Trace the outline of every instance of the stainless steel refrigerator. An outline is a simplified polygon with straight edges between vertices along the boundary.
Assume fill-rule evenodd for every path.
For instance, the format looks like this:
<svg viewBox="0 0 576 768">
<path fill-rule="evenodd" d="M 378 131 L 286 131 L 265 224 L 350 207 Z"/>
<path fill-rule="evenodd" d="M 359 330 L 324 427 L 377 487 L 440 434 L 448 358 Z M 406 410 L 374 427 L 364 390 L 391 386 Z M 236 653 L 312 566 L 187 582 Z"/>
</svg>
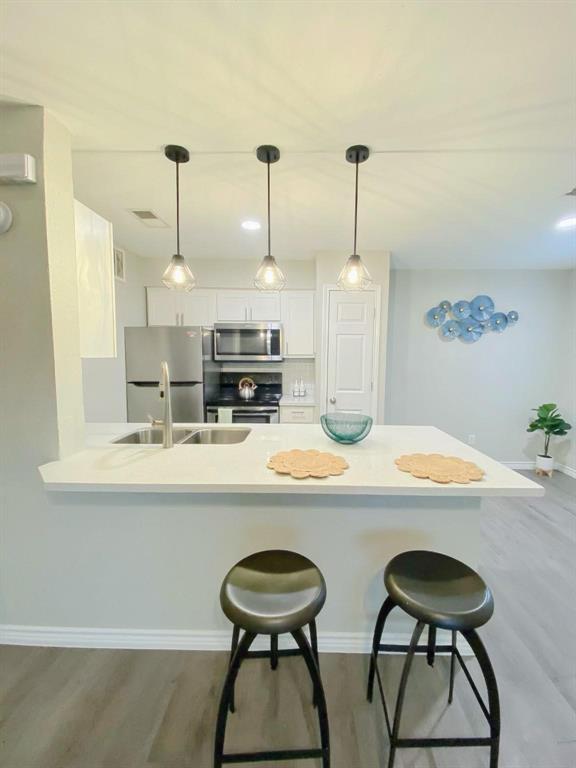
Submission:
<svg viewBox="0 0 576 768">
<path fill-rule="evenodd" d="M 174 422 L 204 422 L 204 384 L 203 357 L 210 357 L 211 332 L 200 327 L 159 327 L 125 327 L 125 348 L 127 395 L 127 414 L 129 422 L 146 422 L 149 415 L 160 419 L 162 412 L 162 407 L 158 389 L 161 361 L 167 361 L 169 368 L 171 383 L 172 412 Z"/>
</svg>

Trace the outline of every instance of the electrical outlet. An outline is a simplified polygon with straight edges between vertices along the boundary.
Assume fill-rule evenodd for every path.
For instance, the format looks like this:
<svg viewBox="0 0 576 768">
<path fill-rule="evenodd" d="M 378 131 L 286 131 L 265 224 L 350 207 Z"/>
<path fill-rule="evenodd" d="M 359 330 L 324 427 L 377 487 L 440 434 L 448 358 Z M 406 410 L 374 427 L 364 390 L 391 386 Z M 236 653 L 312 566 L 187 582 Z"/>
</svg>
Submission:
<svg viewBox="0 0 576 768">
<path fill-rule="evenodd" d="M 473 445 L 475 445 L 476 441 L 476 435 L 474 434 L 469 434 L 468 437 L 468 444 L 472 446 Z"/>
</svg>

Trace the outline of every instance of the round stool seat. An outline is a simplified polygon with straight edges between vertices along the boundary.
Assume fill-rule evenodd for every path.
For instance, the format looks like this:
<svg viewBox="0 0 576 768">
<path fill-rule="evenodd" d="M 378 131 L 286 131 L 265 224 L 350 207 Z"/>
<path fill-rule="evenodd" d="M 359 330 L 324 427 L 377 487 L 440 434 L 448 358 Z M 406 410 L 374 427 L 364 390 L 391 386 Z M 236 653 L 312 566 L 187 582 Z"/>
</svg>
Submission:
<svg viewBox="0 0 576 768">
<path fill-rule="evenodd" d="M 224 579 L 220 595 L 221 606 L 225 614 L 232 623 L 250 632 L 258 634 L 279 634 L 296 630 L 311 622 L 321 610 L 326 598 L 326 586 L 322 574 L 312 561 L 300 554 L 283 550 L 267 550 L 250 555 L 233 566 Z"/>
<path fill-rule="evenodd" d="M 472 569 L 463 563 L 446 555 L 430 551 L 422 551 L 416 550 L 402 553 L 393 558 L 385 569 L 384 580 L 387 591 L 393 601 L 411 616 L 426 623 L 450 630 L 464 631 L 481 626 L 487 622 L 493 614 L 494 606 L 491 592 L 481 577 Z"/>
</svg>

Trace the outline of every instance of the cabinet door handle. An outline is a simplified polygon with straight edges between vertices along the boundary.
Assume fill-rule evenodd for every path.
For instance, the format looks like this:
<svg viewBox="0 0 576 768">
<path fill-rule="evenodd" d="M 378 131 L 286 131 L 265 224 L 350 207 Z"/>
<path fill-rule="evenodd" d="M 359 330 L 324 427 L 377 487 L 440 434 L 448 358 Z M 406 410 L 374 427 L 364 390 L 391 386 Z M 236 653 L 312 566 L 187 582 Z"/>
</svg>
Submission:
<svg viewBox="0 0 576 768">
<path fill-rule="evenodd" d="M 287 340 L 285 343 L 286 355 L 288 355 L 289 349 L 289 344 Z"/>
</svg>

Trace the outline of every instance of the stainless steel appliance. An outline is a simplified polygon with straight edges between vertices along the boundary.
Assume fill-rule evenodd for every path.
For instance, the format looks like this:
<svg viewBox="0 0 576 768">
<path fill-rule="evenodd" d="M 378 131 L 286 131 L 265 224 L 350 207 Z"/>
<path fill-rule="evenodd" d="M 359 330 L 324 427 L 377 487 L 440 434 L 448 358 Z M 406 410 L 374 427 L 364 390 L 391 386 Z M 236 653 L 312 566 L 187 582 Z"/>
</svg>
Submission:
<svg viewBox="0 0 576 768">
<path fill-rule="evenodd" d="M 208 349 L 211 342 L 211 332 L 200 327 L 130 327 L 125 329 L 125 349 L 127 392 L 127 416 L 129 422 L 148 422 L 149 415 L 158 416 L 163 405 L 159 395 L 159 375 L 161 362 L 166 361 L 170 370 L 172 415 L 174 422 L 204 422 L 204 395 L 203 350 Z"/>
<path fill-rule="evenodd" d="M 278 372 L 245 374 L 247 373 L 220 372 L 219 387 L 211 391 L 210 396 L 206 404 L 206 418 L 208 422 L 227 423 L 279 423 L 279 402 L 282 395 L 282 374 Z M 248 402 L 243 396 L 239 384 L 248 377 L 254 383 L 253 396 Z"/>
<path fill-rule="evenodd" d="M 251 362 L 279 361 L 283 359 L 282 351 L 283 343 L 281 323 L 214 323 L 214 360 L 224 361 Z"/>
</svg>

